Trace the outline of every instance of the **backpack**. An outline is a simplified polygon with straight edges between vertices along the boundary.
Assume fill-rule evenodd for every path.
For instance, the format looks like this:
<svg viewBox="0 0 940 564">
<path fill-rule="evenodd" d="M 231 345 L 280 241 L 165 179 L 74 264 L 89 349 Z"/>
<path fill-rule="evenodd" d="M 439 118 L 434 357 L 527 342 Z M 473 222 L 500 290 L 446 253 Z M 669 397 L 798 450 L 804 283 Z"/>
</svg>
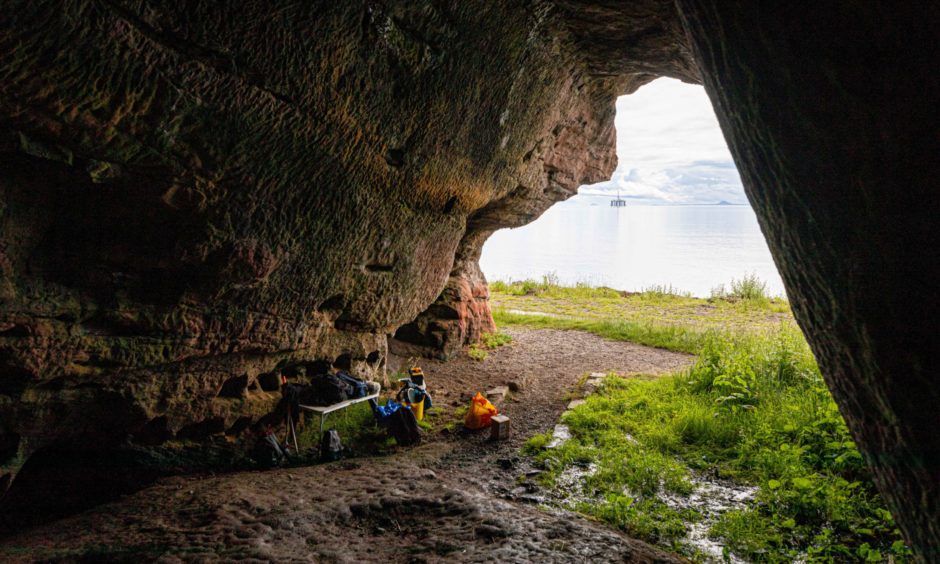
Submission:
<svg viewBox="0 0 940 564">
<path fill-rule="evenodd" d="M 353 393 L 348 397 L 353 398 L 361 398 L 367 396 L 369 391 L 367 383 L 352 376 L 346 372 L 342 371 L 336 372 L 336 377 L 352 387 Z"/>
<path fill-rule="evenodd" d="M 251 457 L 261 468 L 271 468 L 278 467 L 287 457 L 287 453 L 281 446 L 273 433 L 269 433 L 259 437 L 254 446 L 251 453 Z"/>
<path fill-rule="evenodd" d="M 318 406 L 324 406 L 331 405 L 345 401 L 350 398 L 353 391 L 351 386 L 334 375 L 330 374 L 324 374 L 315 377 L 311 386 L 311 395 L 310 404 Z"/>
<path fill-rule="evenodd" d="M 338 431 L 334 429 L 330 429 L 322 436 L 320 448 L 320 456 L 322 461 L 335 461 L 341 458 L 343 449 Z"/>
<path fill-rule="evenodd" d="M 387 425 L 388 432 L 396 441 L 399 445 L 404 446 L 418 445 L 421 441 L 421 431 L 419 427 L 415 416 L 411 409 L 407 408 L 399 408 L 394 411 L 388 416 Z"/>
</svg>

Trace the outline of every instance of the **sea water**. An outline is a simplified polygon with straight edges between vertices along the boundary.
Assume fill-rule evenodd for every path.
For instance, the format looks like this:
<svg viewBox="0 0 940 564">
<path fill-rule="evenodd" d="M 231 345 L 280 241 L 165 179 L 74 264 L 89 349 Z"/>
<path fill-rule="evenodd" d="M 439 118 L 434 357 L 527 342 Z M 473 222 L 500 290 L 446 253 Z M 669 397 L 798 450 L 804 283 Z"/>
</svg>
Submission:
<svg viewBox="0 0 940 564">
<path fill-rule="evenodd" d="M 617 208 L 610 206 L 611 197 L 579 195 L 553 206 L 534 222 L 523 227 L 497 231 L 485 244 L 480 263 L 487 280 L 542 279 L 543 274 L 552 273 L 564 284 L 586 283 L 630 291 L 640 291 L 655 286 L 665 286 L 700 297 L 708 297 L 713 289 L 723 284 L 729 290 L 731 280 L 754 274 L 766 283 L 768 294 L 785 296 L 784 288 L 752 209 L 746 205 L 633 205 Z"/>
</svg>

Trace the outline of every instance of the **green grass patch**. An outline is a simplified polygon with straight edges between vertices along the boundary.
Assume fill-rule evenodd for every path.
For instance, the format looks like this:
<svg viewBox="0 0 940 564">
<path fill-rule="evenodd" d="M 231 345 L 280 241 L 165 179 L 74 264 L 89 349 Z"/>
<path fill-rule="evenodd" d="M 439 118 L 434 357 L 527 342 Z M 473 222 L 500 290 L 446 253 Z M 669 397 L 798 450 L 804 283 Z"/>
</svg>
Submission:
<svg viewBox="0 0 940 564">
<path fill-rule="evenodd" d="M 471 344 L 468 348 L 467 353 L 470 358 L 476 361 L 480 362 L 485 361 L 488 357 L 488 353 L 486 349 L 478 344 Z"/>
<path fill-rule="evenodd" d="M 498 325 L 511 325 L 528 327 L 586 331 L 609 339 L 634 342 L 640 344 L 682 352 L 697 352 L 703 345 L 709 331 L 673 325 L 647 323 L 636 321 L 608 319 L 581 319 L 514 313 L 504 308 L 497 307 L 493 311 L 493 317 Z"/>
<path fill-rule="evenodd" d="M 495 332 L 493 333 L 482 333 L 481 338 L 481 344 L 489 349 L 493 349 L 512 343 L 512 337 L 506 333 L 500 332 Z"/>
<path fill-rule="evenodd" d="M 643 380 L 608 377 L 599 392 L 564 417 L 573 438 L 558 448 L 546 449 L 551 435 L 534 436 L 525 447 L 545 468 L 544 484 L 552 486 L 567 468 L 593 464 L 594 471 L 582 480 L 580 493 L 597 501 L 578 504 L 577 509 L 641 538 L 695 555 L 681 544 L 688 524 L 701 518 L 694 511 L 673 509 L 661 500 L 665 494 L 685 496 L 693 489 L 692 476 L 705 474 L 757 486 L 756 499 L 742 509 L 726 512 L 711 526 L 710 535 L 721 540 L 735 554 L 750 561 L 788 562 L 797 559 L 832 561 L 909 561 L 910 554 L 873 484 L 872 479 L 822 378 L 805 340 L 796 328 L 785 324 L 772 333 L 708 334 L 698 343 L 699 358 L 691 369 L 665 378 Z"/>
<path fill-rule="evenodd" d="M 513 312 L 520 311 L 581 320 L 627 321 L 639 325 L 676 326 L 692 330 L 747 331 L 759 331 L 774 327 L 781 322 L 793 323 L 789 305 L 783 298 L 767 297 L 764 283 L 751 274 L 740 281 L 732 280 L 732 291 L 725 290 L 723 286 L 717 288 L 710 299 L 695 298 L 670 286 L 655 286 L 638 293 L 622 292 L 607 287 L 592 287 L 588 285 L 562 286 L 545 281 L 494 282 L 490 285 L 491 303 L 495 308 Z"/>
</svg>

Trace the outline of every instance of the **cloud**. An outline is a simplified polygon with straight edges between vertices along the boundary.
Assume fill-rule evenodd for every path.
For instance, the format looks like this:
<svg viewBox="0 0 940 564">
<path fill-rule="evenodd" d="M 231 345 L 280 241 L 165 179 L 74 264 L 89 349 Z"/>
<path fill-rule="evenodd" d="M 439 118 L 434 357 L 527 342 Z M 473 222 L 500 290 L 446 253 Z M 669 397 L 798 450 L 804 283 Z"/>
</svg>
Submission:
<svg viewBox="0 0 940 564">
<path fill-rule="evenodd" d="M 659 79 L 632 94 L 618 99 L 616 122 L 619 165 L 609 181 L 582 187 L 581 193 L 614 195 L 619 191 L 621 196 L 667 204 L 710 204 L 722 201 L 743 204 L 747 203 L 739 177 L 706 94 L 701 86 L 688 85 L 674 79 Z"/>
</svg>

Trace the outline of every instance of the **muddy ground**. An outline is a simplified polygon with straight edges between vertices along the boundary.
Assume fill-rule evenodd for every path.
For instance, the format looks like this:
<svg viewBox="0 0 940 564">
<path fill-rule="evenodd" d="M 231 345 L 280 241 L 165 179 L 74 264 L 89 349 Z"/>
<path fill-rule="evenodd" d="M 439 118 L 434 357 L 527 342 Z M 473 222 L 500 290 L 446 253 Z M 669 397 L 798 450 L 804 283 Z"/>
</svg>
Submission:
<svg viewBox="0 0 940 564">
<path fill-rule="evenodd" d="M 576 397 L 585 373 L 611 371 L 626 375 L 672 372 L 690 363 L 690 356 L 601 338 L 587 333 L 550 330 L 509 329 L 513 343 L 490 352 L 484 363 L 462 357 L 451 362 L 421 361 L 437 406 L 449 413 L 466 404 L 473 393 L 514 382 L 521 387 L 496 405 L 511 418 L 513 437 L 500 443 L 488 441 L 488 432 L 471 433 L 435 426 L 420 447 L 396 450 L 392 455 L 278 470 L 167 478 L 142 491 L 75 516 L 29 530 L 0 541 L 0 560 L 14 562 L 43 560 L 91 562 L 132 561 L 421 562 L 540 562 L 603 561 L 670 562 L 679 559 L 595 522 L 558 509 L 549 509 L 532 502 L 519 480 L 532 468 L 518 450 L 529 436 L 550 430 L 572 397 Z M 390 366 L 407 365 L 407 359 L 391 359 Z"/>
</svg>

